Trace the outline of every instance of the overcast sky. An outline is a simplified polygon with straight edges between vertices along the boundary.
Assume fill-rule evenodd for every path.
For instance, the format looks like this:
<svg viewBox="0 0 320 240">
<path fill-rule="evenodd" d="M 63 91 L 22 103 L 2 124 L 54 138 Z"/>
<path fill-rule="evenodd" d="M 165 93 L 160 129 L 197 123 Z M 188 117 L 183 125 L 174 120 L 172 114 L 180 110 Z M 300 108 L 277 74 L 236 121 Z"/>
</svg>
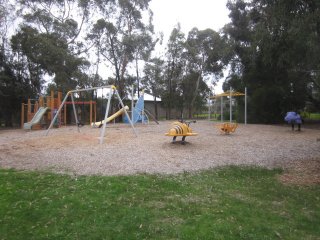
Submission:
<svg viewBox="0 0 320 240">
<path fill-rule="evenodd" d="M 213 29 L 217 31 L 221 29 L 229 20 L 228 16 L 229 12 L 226 6 L 227 0 L 151 0 L 150 7 L 153 11 L 154 15 L 153 23 L 155 27 L 155 31 L 162 31 L 165 35 L 169 35 L 172 29 L 176 26 L 178 22 L 181 24 L 182 30 L 184 32 L 187 34 L 193 27 L 197 27 L 201 30 L 208 28 Z"/>
<path fill-rule="evenodd" d="M 150 7 L 154 14 L 153 19 L 153 23 L 155 28 L 155 32 L 164 32 L 164 45 L 166 45 L 169 36 L 173 28 L 179 23 L 180 23 L 182 31 L 187 35 L 190 30 L 194 27 L 196 27 L 200 30 L 208 28 L 218 31 L 227 23 L 229 22 L 229 16 L 228 18 L 229 11 L 226 7 L 227 0 L 151 0 Z M 222 79 L 216 88 L 216 93 L 222 92 L 221 86 L 222 84 Z"/>
</svg>

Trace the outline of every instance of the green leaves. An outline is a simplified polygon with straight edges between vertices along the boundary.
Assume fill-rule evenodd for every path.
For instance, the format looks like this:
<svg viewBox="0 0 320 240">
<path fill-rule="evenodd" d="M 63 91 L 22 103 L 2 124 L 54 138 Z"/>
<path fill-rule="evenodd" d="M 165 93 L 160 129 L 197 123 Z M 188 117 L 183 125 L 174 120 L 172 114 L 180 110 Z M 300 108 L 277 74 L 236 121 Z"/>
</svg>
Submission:
<svg viewBox="0 0 320 240">
<path fill-rule="evenodd" d="M 230 11 L 231 23 L 224 28 L 225 33 L 230 37 L 234 52 L 234 57 L 231 62 L 232 69 L 233 73 L 230 79 L 231 87 L 238 91 L 242 91 L 245 86 L 255 95 L 255 101 L 250 102 L 251 109 L 256 109 L 256 111 L 252 111 L 250 118 L 256 121 L 261 121 L 261 111 L 264 111 L 265 118 L 263 122 L 272 123 L 282 121 L 284 113 L 293 109 L 303 109 L 308 95 L 307 90 L 307 86 L 312 80 L 311 71 L 319 67 L 320 57 L 313 57 L 315 53 L 319 56 L 319 30 L 315 27 L 319 21 L 313 17 L 315 12 L 319 12 L 319 4 L 314 1 L 270 1 L 256 0 L 249 2 L 238 0 L 227 4 Z M 273 91 L 282 93 L 273 95 L 274 99 L 267 104 L 257 101 L 259 92 L 261 98 L 268 93 L 270 88 L 274 89 Z M 233 81 L 236 75 L 242 83 L 240 84 Z M 318 34 L 315 39 L 314 34 Z"/>
</svg>

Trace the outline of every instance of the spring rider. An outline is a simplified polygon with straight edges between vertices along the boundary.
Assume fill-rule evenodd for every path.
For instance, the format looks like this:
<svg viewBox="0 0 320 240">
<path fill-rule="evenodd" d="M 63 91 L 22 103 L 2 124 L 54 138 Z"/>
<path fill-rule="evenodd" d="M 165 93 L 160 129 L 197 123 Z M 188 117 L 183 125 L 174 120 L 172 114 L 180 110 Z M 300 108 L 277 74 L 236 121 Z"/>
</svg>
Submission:
<svg viewBox="0 0 320 240">
<path fill-rule="evenodd" d="M 195 136 L 199 134 L 192 132 L 192 130 L 190 126 L 189 127 L 190 123 L 194 123 L 197 121 L 192 121 L 186 122 L 182 120 L 180 121 L 174 122 L 173 121 L 172 126 L 168 133 L 164 134 L 167 136 L 173 136 L 172 143 L 175 143 L 176 141 L 177 136 L 182 136 L 182 139 L 181 144 L 185 145 L 185 138 L 188 136 Z"/>
</svg>

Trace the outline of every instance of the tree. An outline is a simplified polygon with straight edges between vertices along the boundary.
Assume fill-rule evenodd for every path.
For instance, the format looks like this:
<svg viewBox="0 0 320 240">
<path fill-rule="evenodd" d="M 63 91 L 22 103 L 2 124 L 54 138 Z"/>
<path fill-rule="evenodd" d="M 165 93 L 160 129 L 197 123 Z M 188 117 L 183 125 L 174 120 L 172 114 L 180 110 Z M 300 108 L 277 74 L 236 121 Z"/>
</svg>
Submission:
<svg viewBox="0 0 320 240">
<path fill-rule="evenodd" d="M 163 101 L 167 111 L 167 119 L 171 119 L 171 112 L 172 108 L 177 107 L 181 108 L 182 97 L 181 93 L 178 88 L 179 85 L 182 80 L 185 67 L 185 59 L 183 58 L 183 54 L 185 50 L 185 36 L 181 29 L 180 23 L 172 31 L 168 43 L 168 48 L 166 54 L 166 60 L 167 64 L 166 69 L 166 74 L 165 78 L 166 82 L 165 90 L 161 97 Z"/>
<path fill-rule="evenodd" d="M 231 64 L 231 73 L 228 83 L 224 86 L 228 85 L 239 91 L 243 91 L 244 87 L 247 85 L 250 97 L 250 108 L 249 117 L 250 121 L 265 122 L 275 122 L 283 120 L 283 115 L 286 111 L 300 109 L 304 108 L 308 93 L 308 83 L 313 81 L 311 72 L 319 67 L 319 48 L 316 43 L 319 39 L 319 19 L 315 17 L 319 10 L 319 3 L 316 1 L 275 1 L 255 0 L 250 2 L 239 0 L 227 2 L 230 10 L 231 23 L 225 26 L 224 31 L 233 45 L 234 54 Z"/>
<path fill-rule="evenodd" d="M 4 122 L 5 127 L 12 127 L 14 123 L 18 123 L 19 116 L 21 104 L 25 97 L 32 94 L 29 83 L 23 75 L 19 75 L 18 69 L 19 69 L 14 60 L 14 58 L 10 48 L 9 41 L 9 29 L 13 26 L 15 17 L 14 10 L 14 6 L 8 1 L 0 1 L 0 122 Z"/>
<path fill-rule="evenodd" d="M 155 116 L 157 120 L 158 118 L 158 111 L 156 98 L 160 96 L 163 88 L 164 80 L 164 74 L 163 69 L 164 65 L 164 61 L 159 58 L 154 58 L 145 64 L 144 71 L 144 77 L 142 80 L 143 87 L 148 91 L 152 92 L 151 93 L 154 97 L 154 102 Z"/>
<path fill-rule="evenodd" d="M 89 40 L 93 43 L 99 53 L 114 67 L 116 83 L 119 89 L 119 93 L 122 98 L 125 94 L 125 76 L 129 62 L 130 64 L 134 59 L 138 59 L 144 54 L 148 54 L 151 48 L 147 46 L 152 46 L 150 34 L 153 30 L 152 26 L 144 24 L 142 16 L 143 12 L 147 11 L 151 12 L 149 9 L 149 4 L 150 0 L 132 0 L 134 1 L 125 0 L 109 1 L 107 2 L 96 0 L 95 3 L 97 10 L 103 17 L 97 20 L 87 38 Z"/>
<path fill-rule="evenodd" d="M 196 99 L 199 95 L 199 87 L 202 80 L 203 82 L 205 77 L 212 77 L 216 80 L 222 77 L 223 74 L 222 71 L 225 66 L 227 62 L 224 61 L 225 50 L 226 48 L 225 44 L 218 33 L 211 29 L 208 29 L 200 31 L 197 28 L 193 28 L 189 33 L 186 42 L 186 50 L 187 66 L 187 70 L 190 74 L 188 75 L 195 77 L 194 84 L 189 78 L 188 82 L 193 86 L 190 88 L 184 88 L 194 92 L 188 93 L 189 97 L 186 99 L 191 99 L 191 102 L 189 102 L 189 116 L 191 118 Z"/>
<path fill-rule="evenodd" d="M 142 34 L 134 36 L 133 35 L 131 47 L 132 45 L 135 50 L 134 51 L 134 56 L 136 72 L 137 86 L 138 92 L 138 96 L 139 98 L 140 85 L 139 66 L 139 60 L 144 61 L 148 61 L 150 57 L 152 51 L 157 41 L 153 41 L 152 38 L 149 34 L 145 33 L 140 33 Z"/>
<path fill-rule="evenodd" d="M 84 73 L 83 68 L 88 66 L 89 62 L 79 55 L 83 52 L 83 43 L 76 40 L 79 38 L 83 25 L 88 18 L 88 1 L 83 1 L 69 0 L 61 1 L 57 0 L 44 2 L 39 0 L 32 1 L 28 0 L 19 0 L 22 7 L 20 11 L 25 23 L 20 24 L 20 30 L 12 38 L 12 46 L 13 50 L 23 56 L 29 67 L 30 78 L 36 79 L 39 83 L 38 92 L 41 92 L 42 83 L 45 73 L 54 77 L 54 81 L 57 87 L 65 91 L 75 88 L 78 84 L 76 76 Z M 76 19 L 81 19 L 79 24 Z"/>
</svg>

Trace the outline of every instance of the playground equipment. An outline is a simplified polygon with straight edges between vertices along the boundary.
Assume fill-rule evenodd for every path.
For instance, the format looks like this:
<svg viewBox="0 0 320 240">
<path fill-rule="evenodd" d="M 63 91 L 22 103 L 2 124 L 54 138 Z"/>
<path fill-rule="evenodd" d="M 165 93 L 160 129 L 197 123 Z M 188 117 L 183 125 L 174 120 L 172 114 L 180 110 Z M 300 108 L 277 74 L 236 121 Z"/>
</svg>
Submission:
<svg viewBox="0 0 320 240">
<path fill-rule="evenodd" d="M 124 106 L 126 107 L 122 108 L 118 111 L 109 117 L 105 120 L 103 120 L 96 122 L 91 123 L 91 126 L 94 127 L 99 127 L 100 129 L 106 120 L 106 124 L 107 123 L 111 121 L 124 113 L 124 112 L 129 110 L 129 107 L 128 106 Z"/>
<path fill-rule="evenodd" d="M 302 119 L 300 115 L 298 113 L 294 112 L 287 112 L 286 116 L 285 116 L 284 120 L 288 122 L 288 124 L 291 124 L 292 128 L 293 131 L 294 129 L 294 125 L 297 124 L 298 126 L 298 131 L 302 130 L 301 129 Z"/>
<path fill-rule="evenodd" d="M 293 123 L 292 122 L 294 123 L 301 124 L 302 122 L 301 116 L 298 113 L 294 112 L 287 112 L 285 118 L 283 119 L 289 123 Z"/>
<path fill-rule="evenodd" d="M 167 136 L 172 136 L 173 138 L 172 143 L 176 142 L 177 135 L 178 136 L 182 136 L 182 142 L 180 143 L 184 144 L 185 142 L 185 138 L 188 136 L 195 136 L 199 134 L 192 132 L 192 130 L 190 126 L 190 123 L 194 123 L 197 121 L 193 121 L 187 122 L 181 121 L 179 122 L 174 122 L 173 121 L 172 126 L 168 133 L 164 134 Z"/>
<path fill-rule="evenodd" d="M 54 93 L 54 91 L 51 91 L 50 96 L 41 96 L 37 99 L 28 99 L 27 103 L 21 103 L 21 128 L 31 130 L 40 129 L 44 126 L 47 126 L 51 121 L 55 113 L 61 104 L 62 94 L 61 92 Z M 82 106 L 82 109 L 85 105 L 89 105 L 90 111 L 89 109 L 90 119 L 90 125 L 94 121 L 96 121 L 96 101 L 74 101 L 74 105 Z M 57 127 L 61 126 L 62 124 L 67 125 L 67 106 L 73 103 L 70 101 L 65 101 L 63 107 L 62 112 L 56 120 L 54 125 Z M 38 117 L 34 119 L 35 115 Z M 43 111 L 44 108 L 47 111 Z"/>
<path fill-rule="evenodd" d="M 222 123 L 224 124 L 219 124 L 216 126 L 220 131 L 221 133 L 226 134 L 234 133 L 238 125 L 237 123 Z"/>
<path fill-rule="evenodd" d="M 77 115 L 86 115 L 84 112 L 84 106 L 89 105 L 89 123 L 91 124 L 96 121 L 96 117 L 97 113 L 96 107 L 97 103 L 95 101 L 89 100 L 91 101 L 74 101 L 74 104 L 78 106 L 78 110 L 82 111 L 81 112 L 81 113 Z M 66 101 L 62 110 L 63 120 L 59 120 L 65 124 L 63 125 L 67 125 L 67 114 L 68 110 L 67 108 L 68 106 L 73 104 L 72 101 Z M 79 120 L 78 123 L 80 125 L 84 125 L 86 120 L 87 119 L 83 119 L 83 122 Z"/>
<path fill-rule="evenodd" d="M 133 99 L 133 91 L 132 94 L 132 108 L 131 117 L 132 121 L 134 124 L 139 122 L 144 123 L 149 123 L 149 117 L 151 117 L 153 121 L 155 121 L 158 125 L 159 123 L 156 119 L 144 106 L 144 90 L 142 90 L 141 95 L 135 105 L 134 106 Z M 123 120 L 125 123 L 129 123 L 128 119 L 125 116 Z"/>
<path fill-rule="evenodd" d="M 34 125 L 39 124 L 41 119 L 48 109 L 48 107 L 40 107 L 31 120 L 32 121 L 30 121 L 26 123 L 24 123 L 23 128 L 27 130 L 31 130 Z"/>
<path fill-rule="evenodd" d="M 81 92 L 92 91 L 100 89 L 109 89 L 108 98 L 105 114 L 105 115 L 100 136 L 100 145 L 101 143 L 102 145 L 105 134 L 106 125 L 108 117 L 108 114 L 110 106 L 111 101 L 111 97 L 114 93 L 119 101 L 124 112 L 129 120 L 129 121 L 136 137 L 138 135 L 137 134 L 133 124 L 123 103 L 115 86 L 111 85 L 107 86 L 97 87 L 85 89 L 77 89 L 69 91 L 60 105 L 58 110 L 52 120 L 46 132 L 46 136 L 47 136 L 55 121 L 58 117 L 68 97 L 69 97 L 70 95 L 73 108 L 74 115 L 77 123 L 79 123 L 76 112 L 75 104 L 74 99 L 74 95 L 75 93 L 79 94 Z M 77 127 L 79 133 L 80 131 L 79 124 L 77 124 Z"/>
<path fill-rule="evenodd" d="M 28 129 L 41 129 L 42 127 L 41 121 L 42 119 L 44 123 L 50 121 L 52 121 L 51 120 L 53 116 L 53 110 L 58 108 L 58 107 L 61 103 L 61 92 L 58 92 L 57 97 L 55 97 L 55 95 L 53 91 L 52 90 L 50 96 L 41 96 L 37 99 L 29 99 L 28 98 L 27 103 L 22 103 L 21 106 L 21 128 Z M 45 111 L 43 110 L 46 109 Z M 29 124 L 24 124 L 27 123 Z"/>
<path fill-rule="evenodd" d="M 216 95 L 212 96 L 211 99 L 214 99 L 221 98 L 221 106 L 220 108 L 221 122 L 223 122 L 223 97 L 229 97 L 230 104 L 229 108 L 230 107 L 229 111 L 230 117 L 230 124 L 232 121 L 232 97 L 239 96 L 243 96 L 245 97 L 245 101 L 244 118 L 244 123 L 247 124 L 247 88 L 245 88 L 245 93 L 237 92 L 232 91 L 231 87 L 230 90 L 226 92 Z M 210 112 L 209 115 L 210 117 Z"/>
</svg>

